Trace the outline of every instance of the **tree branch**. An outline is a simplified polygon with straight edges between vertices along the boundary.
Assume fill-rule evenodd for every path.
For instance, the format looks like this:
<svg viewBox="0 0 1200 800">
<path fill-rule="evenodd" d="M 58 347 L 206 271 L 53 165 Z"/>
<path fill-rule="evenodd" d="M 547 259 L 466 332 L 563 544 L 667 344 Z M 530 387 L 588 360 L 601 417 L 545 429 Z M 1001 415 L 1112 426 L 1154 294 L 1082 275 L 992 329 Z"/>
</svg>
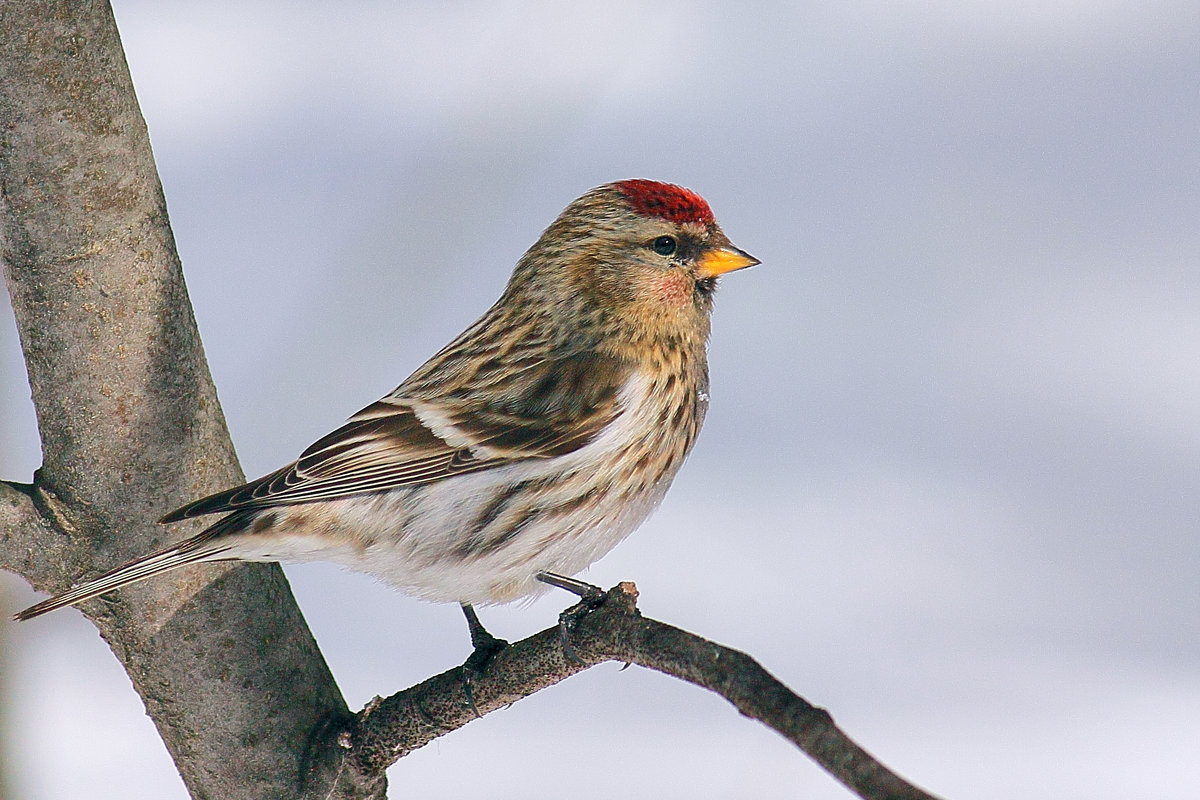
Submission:
<svg viewBox="0 0 1200 800">
<path fill-rule="evenodd" d="M 241 479 L 191 311 L 151 151 L 110 8 L 104 3 L 5 0 L 0 15 L 0 246 L 39 423 L 44 460 L 31 488 L 9 485 L 0 490 L 0 563 L 26 577 L 39 589 L 54 591 L 162 545 L 168 533 L 150 521 L 183 502 Z M 82 607 L 124 665 L 194 797 L 294 797 L 301 773 L 299 758 L 314 727 L 328 715 L 348 712 L 277 565 L 190 569 L 171 581 L 153 581 Z"/>
<path fill-rule="evenodd" d="M 53 547 L 53 529 L 45 523 L 34 503 L 35 488 L 31 485 L 0 480 L 0 569 L 24 575 L 33 573 L 40 558 L 34 558 L 34 552 Z"/>
<path fill-rule="evenodd" d="M 608 592 L 602 605 L 580 619 L 569 640 L 578 659 L 565 655 L 559 627 L 547 629 L 501 651 L 484 674 L 472 682 L 473 709 L 464 694 L 462 668 L 450 670 L 385 699 L 376 699 L 322 743 L 326 748 L 340 750 L 340 756 L 327 751 L 322 760 L 341 758 L 344 768 L 365 776 L 379 774 L 395 761 L 427 743 L 476 719 L 475 709 L 485 715 L 601 662 L 616 661 L 644 666 L 710 690 L 728 699 L 743 715 L 761 721 L 784 736 L 855 793 L 867 800 L 936 800 L 933 796 L 907 783 L 876 760 L 836 726 L 828 713 L 800 698 L 747 655 L 656 620 L 642 617 L 636 606 L 637 592 L 633 583 L 622 583 Z"/>
</svg>

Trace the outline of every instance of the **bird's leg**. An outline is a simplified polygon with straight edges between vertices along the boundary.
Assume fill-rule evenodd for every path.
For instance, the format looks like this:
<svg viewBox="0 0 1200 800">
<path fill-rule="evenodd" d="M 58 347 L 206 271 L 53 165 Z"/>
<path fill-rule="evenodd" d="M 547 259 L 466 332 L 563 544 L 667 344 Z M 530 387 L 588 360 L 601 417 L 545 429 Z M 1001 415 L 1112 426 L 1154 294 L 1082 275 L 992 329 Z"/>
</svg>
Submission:
<svg viewBox="0 0 1200 800">
<path fill-rule="evenodd" d="M 473 697 L 473 682 L 484 674 L 493 660 L 509 643 L 492 635 L 485 629 L 471 604 L 462 603 L 461 607 L 466 618 L 474 650 L 462 666 L 462 674 L 464 693 L 472 710 L 477 717 L 481 717 Z"/>
<path fill-rule="evenodd" d="M 560 640 L 565 656 L 579 663 L 586 663 L 578 654 L 570 640 L 571 635 L 580 620 L 603 603 L 605 594 L 601 588 L 577 579 L 548 572 L 538 572 L 536 576 L 537 580 L 575 594 L 581 598 L 578 603 L 560 613 L 559 618 Z"/>
<path fill-rule="evenodd" d="M 577 579 L 550 572 L 540 571 L 535 576 L 538 581 L 567 591 L 577 595 L 586 600 L 593 601 L 602 600 L 604 595 L 602 588 Z"/>
</svg>

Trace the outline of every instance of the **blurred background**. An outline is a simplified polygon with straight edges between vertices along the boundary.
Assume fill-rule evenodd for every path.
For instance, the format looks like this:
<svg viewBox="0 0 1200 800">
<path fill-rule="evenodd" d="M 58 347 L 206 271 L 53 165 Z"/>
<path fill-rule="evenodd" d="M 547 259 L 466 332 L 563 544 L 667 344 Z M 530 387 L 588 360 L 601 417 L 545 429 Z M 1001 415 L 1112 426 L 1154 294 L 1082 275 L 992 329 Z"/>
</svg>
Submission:
<svg viewBox="0 0 1200 800">
<path fill-rule="evenodd" d="M 711 347 L 712 403 L 704 435 L 657 515 L 584 577 L 603 586 L 635 579 L 644 612 L 748 652 L 900 773 L 946 798 L 1195 798 L 1200 776 L 1200 6 L 1192 0 L 1077 2 L 676 3 L 316 3 L 113 0 L 208 356 L 245 472 L 263 475 L 395 385 L 495 300 L 516 260 L 567 202 L 598 183 L 639 176 L 678 182 L 705 194 L 730 238 L 764 263 L 722 280 Z M 707 693 L 643 670 L 604 665 L 433 743 L 391 769 L 393 797 L 588 798 L 845 798 L 849 794 L 785 742 Z M 0 575 L 4 748 L 11 796 L 31 800 L 187 796 L 129 681 L 92 627 L 74 610 L 15 627 L 7 619 L 36 596 L 21 579 Z M 316 564 L 287 570 L 303 609 L 353 709 L 461 662 L 470 648 L 458 608 L 413 601 L 364 577 Z M 0 476 L 27 481 L 40 461 L 35 423 L 9 305 L 0 301 Z M 571 598 L 554 594 L 531 606 L 483 609 L 490 630 L 513 640 L 550 625 Z"/>
</svg>

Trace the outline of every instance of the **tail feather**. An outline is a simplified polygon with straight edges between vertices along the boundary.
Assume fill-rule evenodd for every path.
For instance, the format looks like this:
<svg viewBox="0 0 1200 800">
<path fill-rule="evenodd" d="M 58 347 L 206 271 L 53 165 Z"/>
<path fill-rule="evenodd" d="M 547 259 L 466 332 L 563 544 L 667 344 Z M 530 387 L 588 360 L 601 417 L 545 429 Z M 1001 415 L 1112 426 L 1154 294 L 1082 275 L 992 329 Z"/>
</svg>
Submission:
<svg viewBox="0 0 1200 800">
<path fill-rule="evenodd" d="M 238 514 L 224 519 L 192 538 L 142 557 L 36 604 L 16 614 L 13 618 L 18 621 L 28 620 L 59 608 L 72 605 L 129 585 L 155 575 L 189 564 L 220 559 L 232 546 L 225 536 L 241 528 L 240 520 L 235 520 Z"/>
</svg>

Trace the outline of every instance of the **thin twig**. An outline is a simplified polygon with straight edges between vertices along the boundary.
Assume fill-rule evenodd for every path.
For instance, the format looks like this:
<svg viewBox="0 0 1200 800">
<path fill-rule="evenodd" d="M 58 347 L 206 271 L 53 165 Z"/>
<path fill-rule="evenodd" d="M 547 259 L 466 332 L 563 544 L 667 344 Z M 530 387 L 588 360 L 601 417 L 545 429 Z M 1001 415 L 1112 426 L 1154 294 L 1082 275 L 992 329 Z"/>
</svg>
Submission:
<svg viewBox="0 0 1200 800">
<path fill-rule="evenodd" d="M 581 619 L 571 638 L 577 660 L 564 656 L 559 627 L 549 628 L 504 649 L 472 686 L 472 694 L 481 715 L 494 711 L 592 666 L 607 661 L 633 663 L 692 683 L 724 696 L 745 716 L 761 721 L 789 740 L 864 800 L 936 800 L 933 796 L 904 781 L 853 741 L 835 725 L 830 715 L 799 697 L 747 655 L 659 621 L 642 617 L 636 606 L 637 588 L 627 581 L 609 590 L 601 606 Z M 457 667 L 371 705 L 359 713 L 343 734 L 342 747 L 349 746 L 351 762 L 362 775 L 378 774 L 409 752 L 477 718 L 464 693 L 461 672 Z"/>
</svg>

